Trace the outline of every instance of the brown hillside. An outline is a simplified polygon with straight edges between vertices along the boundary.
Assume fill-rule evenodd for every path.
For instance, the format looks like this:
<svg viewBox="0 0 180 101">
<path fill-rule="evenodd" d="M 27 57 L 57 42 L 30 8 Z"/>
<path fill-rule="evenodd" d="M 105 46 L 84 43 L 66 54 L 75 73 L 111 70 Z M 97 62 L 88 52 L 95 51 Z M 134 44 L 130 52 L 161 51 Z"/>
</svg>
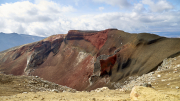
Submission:
<svg viewBox="0 0 180 101">
<path fill-rule="evenodd" d="M 108 83 L 113 82 L 120 82 L 123 78 L 134 75 L 141 75 L 157 69 L 157 66 L 160 65 L 165 58 L 172 57 L 176 56 L 180 54 L 180 38 L 168 38 L 162 37 L 152 34 L 144 33 L 136 34 L 126 33 L 126 32 L 114 29 L 108 29 L 103 31 L 85 31 L 75 30 L 69 31 L 67 35 L 57 35 L 51 36 L 43 40 L 34 43 L 28 44 L 12 49 L 0 53 L 0 71 L 6 74 L 21 75 L 29 75 L 38 76 L 47 80 L 61 85 L 66 86 L 73 88 L 77 90 L 89 90 L 104 86 L 108 86 L 110 87 Z"/>
</svg>

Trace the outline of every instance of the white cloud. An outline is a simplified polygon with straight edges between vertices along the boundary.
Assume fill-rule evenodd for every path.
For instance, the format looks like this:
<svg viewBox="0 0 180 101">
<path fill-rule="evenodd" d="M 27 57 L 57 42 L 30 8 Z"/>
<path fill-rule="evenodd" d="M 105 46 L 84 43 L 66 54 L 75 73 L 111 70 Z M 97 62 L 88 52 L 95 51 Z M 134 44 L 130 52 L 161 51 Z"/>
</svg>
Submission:
<svg viewBox="0 0 180 101">
<path fill-rule="evenodd" d="M 104 10 L 104 7 L 99 7 L 100 12 L 101 11 Z"/>
<path fill-rule="evenodd" d="M 134 12 L 128 13 L 120 13 L 116 12 L 118 13 L 105 13 L 97 15 L 91 15 L 81 16 L 75 20 L 71 20 L 71 22 L 70 24 L 73 29 L 94 30 L 100 30 L 110 28 L 116 28 L 129 32 L 145 32 L 162 31 L 180 31 L 179 26 L 180 28 L 180 23 L 175 23 L 180 21 L 180 12 L 177 14 L 174 12 L 170 12 L 164 13 L 160 15 L 152 13 L 138 13 Z M 169 24 L 172 23 L 172 25 Z M 74 26 L 75 25 L 77 26 Z"/>
<path fill-rule="evenodd" d="M 121 8 L 128 8 L 132 6 L 131 3 L 130 3 L 126 0 L 93 0 L 94 2 L 98 2 L 103 3 L 101 2 L 106 3 L 112 5 L 116 5 L 120 7 Z"/>
<path fill-rule="evenodd" d="M 160 12 L 167 11 L 173 9 L 173 6 L 165 0 L 158 0 L 155 2 L 152 0 L 142 0 L 142 3 L 145 4 L 149 5 L 150 6 L 150 10 L 154 12 Z"/>
<path fill-rule="evenodd" d="M 50 1 L 40 0 L 36 0 L 35 4 L 32 3 L 28 1 L 25 1 L 13 3 L 8 3 L 0 5 L 0 18 L 3 25 L 4 23 L 4 26 L 0 26 L 0 31 L 9 33 L 14 32 L 22 33 L 25 34 L 38 35 L 42 36 L 46 35 L 45 33 L 49 34 L 56 33 L 63 33 L 62 31 L 63 29 L 56 28 L 59 26 L 52 26 L 58 22 L 55 22 L 59 19 L 67 18 L 64 15 L 75 10 L 72 6 L 62 6 L 54 2 Z"/>
<path fill-rule="evenodd" d="M 166 12 L 160 13 L 161 9 L 157 8 L 154 12 L 149 12 L 144 8 L 143 3 L 149 3 L 151 6 L 152 1 L 148 0 L 134 4 L 132 12 L 115 12 L 95 14 L 89 14 L 72 16 L 71 14 L 76 12 L 75 8 L 71 6 L 63 6 L 51 1 L 37 0 L 34 4 L 30 2 L 26 1 L 11 3 L 0 5 L 0 32 L 15 32 L 23 34 L 27 34 L 43 36 L 47 36 L 55 34 L 66 34 L 70 30 L 103 30 L 109 28 L 117 28 L 129 32 L 141 32 L 170 31 L 180 31 L 180 11 L 175 12 L 170 10 L 166 10 Z M 103 6 L 101 9 L 99 6 L 99 10 L 103 10 Z M 167 6 L 163 6 L 163 8 L 167 8 Z M 156 2 L 159 3 L 160 1 Z"/>
<path fill-rule="evenodd" d="M 134 5 L 134 7 L 133 11 L 138 12 L 142 12 L 146 11 L 146 10 L 143 5 L 144 4 L 138 3 Z"/>
</svg>

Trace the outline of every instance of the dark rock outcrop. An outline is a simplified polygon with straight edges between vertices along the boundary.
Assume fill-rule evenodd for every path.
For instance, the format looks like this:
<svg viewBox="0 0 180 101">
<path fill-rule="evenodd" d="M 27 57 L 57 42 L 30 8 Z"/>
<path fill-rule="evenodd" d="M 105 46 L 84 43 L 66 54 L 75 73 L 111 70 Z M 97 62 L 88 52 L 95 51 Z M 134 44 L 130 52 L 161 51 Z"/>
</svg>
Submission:
<svg viewBox="0 0 180 101">
<path fill-rule="evenodd" d="M 108 29 L 103 31 L 87 31 L 73 30 L 69 31 L 67 35 L 57 35 L 51 36 L 41 41 L 17 47 L 0 53 L 0 70 L 6 74 L 21 75 L 29 75 L 38 76 L 50 81 L 73 88 L 79 90 L 89 90 L 104 86 L 109 86 L 108 83 L 115 82 L 121 82 L 122 79 L 132 75 L 141 75 L 157 69 L 157 67 L 164 59 L 168 57 L 172 57 L 180 54 L 180 38 L 168 38 L 162 37 L 152 34 L 144 33 L 136 34 L 132 34 L 122 31 L 115 29 Z"/>
</svg>

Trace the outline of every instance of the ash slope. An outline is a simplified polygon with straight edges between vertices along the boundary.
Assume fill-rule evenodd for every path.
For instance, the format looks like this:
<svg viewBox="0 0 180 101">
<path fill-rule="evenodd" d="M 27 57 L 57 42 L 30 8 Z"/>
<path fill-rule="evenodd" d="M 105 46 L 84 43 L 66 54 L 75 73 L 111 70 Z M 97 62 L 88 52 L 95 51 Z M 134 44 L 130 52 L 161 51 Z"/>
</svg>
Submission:
<svg viewBox="0 0 180 101">
<path fill-rule="evenodd" d="M 38 76 L 47 80 L 61 85 L 66 86 L 73 88 L 77 90 L 90 90 L 95 89 L 99 87 L 107 86 L 114 88 L 107 84 L 114 82 L 118 82 L 125 78 L 129 76 L 140 75 L 156 70 L 158 66 L 162 63 L 163 59 L 176 56 L 180 54 L 180 38 L 171 38 L 161 37 L 157 35 L 145 33 L 136 34 L 126 33 L 126 32 L 114 29 L 108 29 L 101 31 L 85 31 L 73 30 L 69 31 L 67 35 L 57 35 L 51 36 L 38 42 L 33 43 L 21 46 L 14 49 L 8 50 L 6 52 L 0 53 L 0 71 L 6 74 L 21 75 L 29 75 Z"/>
</svg>

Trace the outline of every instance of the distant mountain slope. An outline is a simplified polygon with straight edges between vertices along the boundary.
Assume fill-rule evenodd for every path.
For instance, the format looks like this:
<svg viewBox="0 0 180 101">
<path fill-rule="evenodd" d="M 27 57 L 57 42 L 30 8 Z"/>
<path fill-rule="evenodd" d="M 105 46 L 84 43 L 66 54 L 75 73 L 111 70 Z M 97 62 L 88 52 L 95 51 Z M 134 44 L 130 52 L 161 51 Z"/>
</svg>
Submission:
<svg viewBox="0 0 180 101">
<path fill-rule="evenodd" d="M 42 37 L 27 35 L 23 34 L 11 33 L 10 34 L 2 33 L 1 31 L 0 36 L 0 51 L 3 51 L 10 48 L 21 45 L 34 42 L 39 41 L 45 38 L 46 37 Z"/>
</svg>

